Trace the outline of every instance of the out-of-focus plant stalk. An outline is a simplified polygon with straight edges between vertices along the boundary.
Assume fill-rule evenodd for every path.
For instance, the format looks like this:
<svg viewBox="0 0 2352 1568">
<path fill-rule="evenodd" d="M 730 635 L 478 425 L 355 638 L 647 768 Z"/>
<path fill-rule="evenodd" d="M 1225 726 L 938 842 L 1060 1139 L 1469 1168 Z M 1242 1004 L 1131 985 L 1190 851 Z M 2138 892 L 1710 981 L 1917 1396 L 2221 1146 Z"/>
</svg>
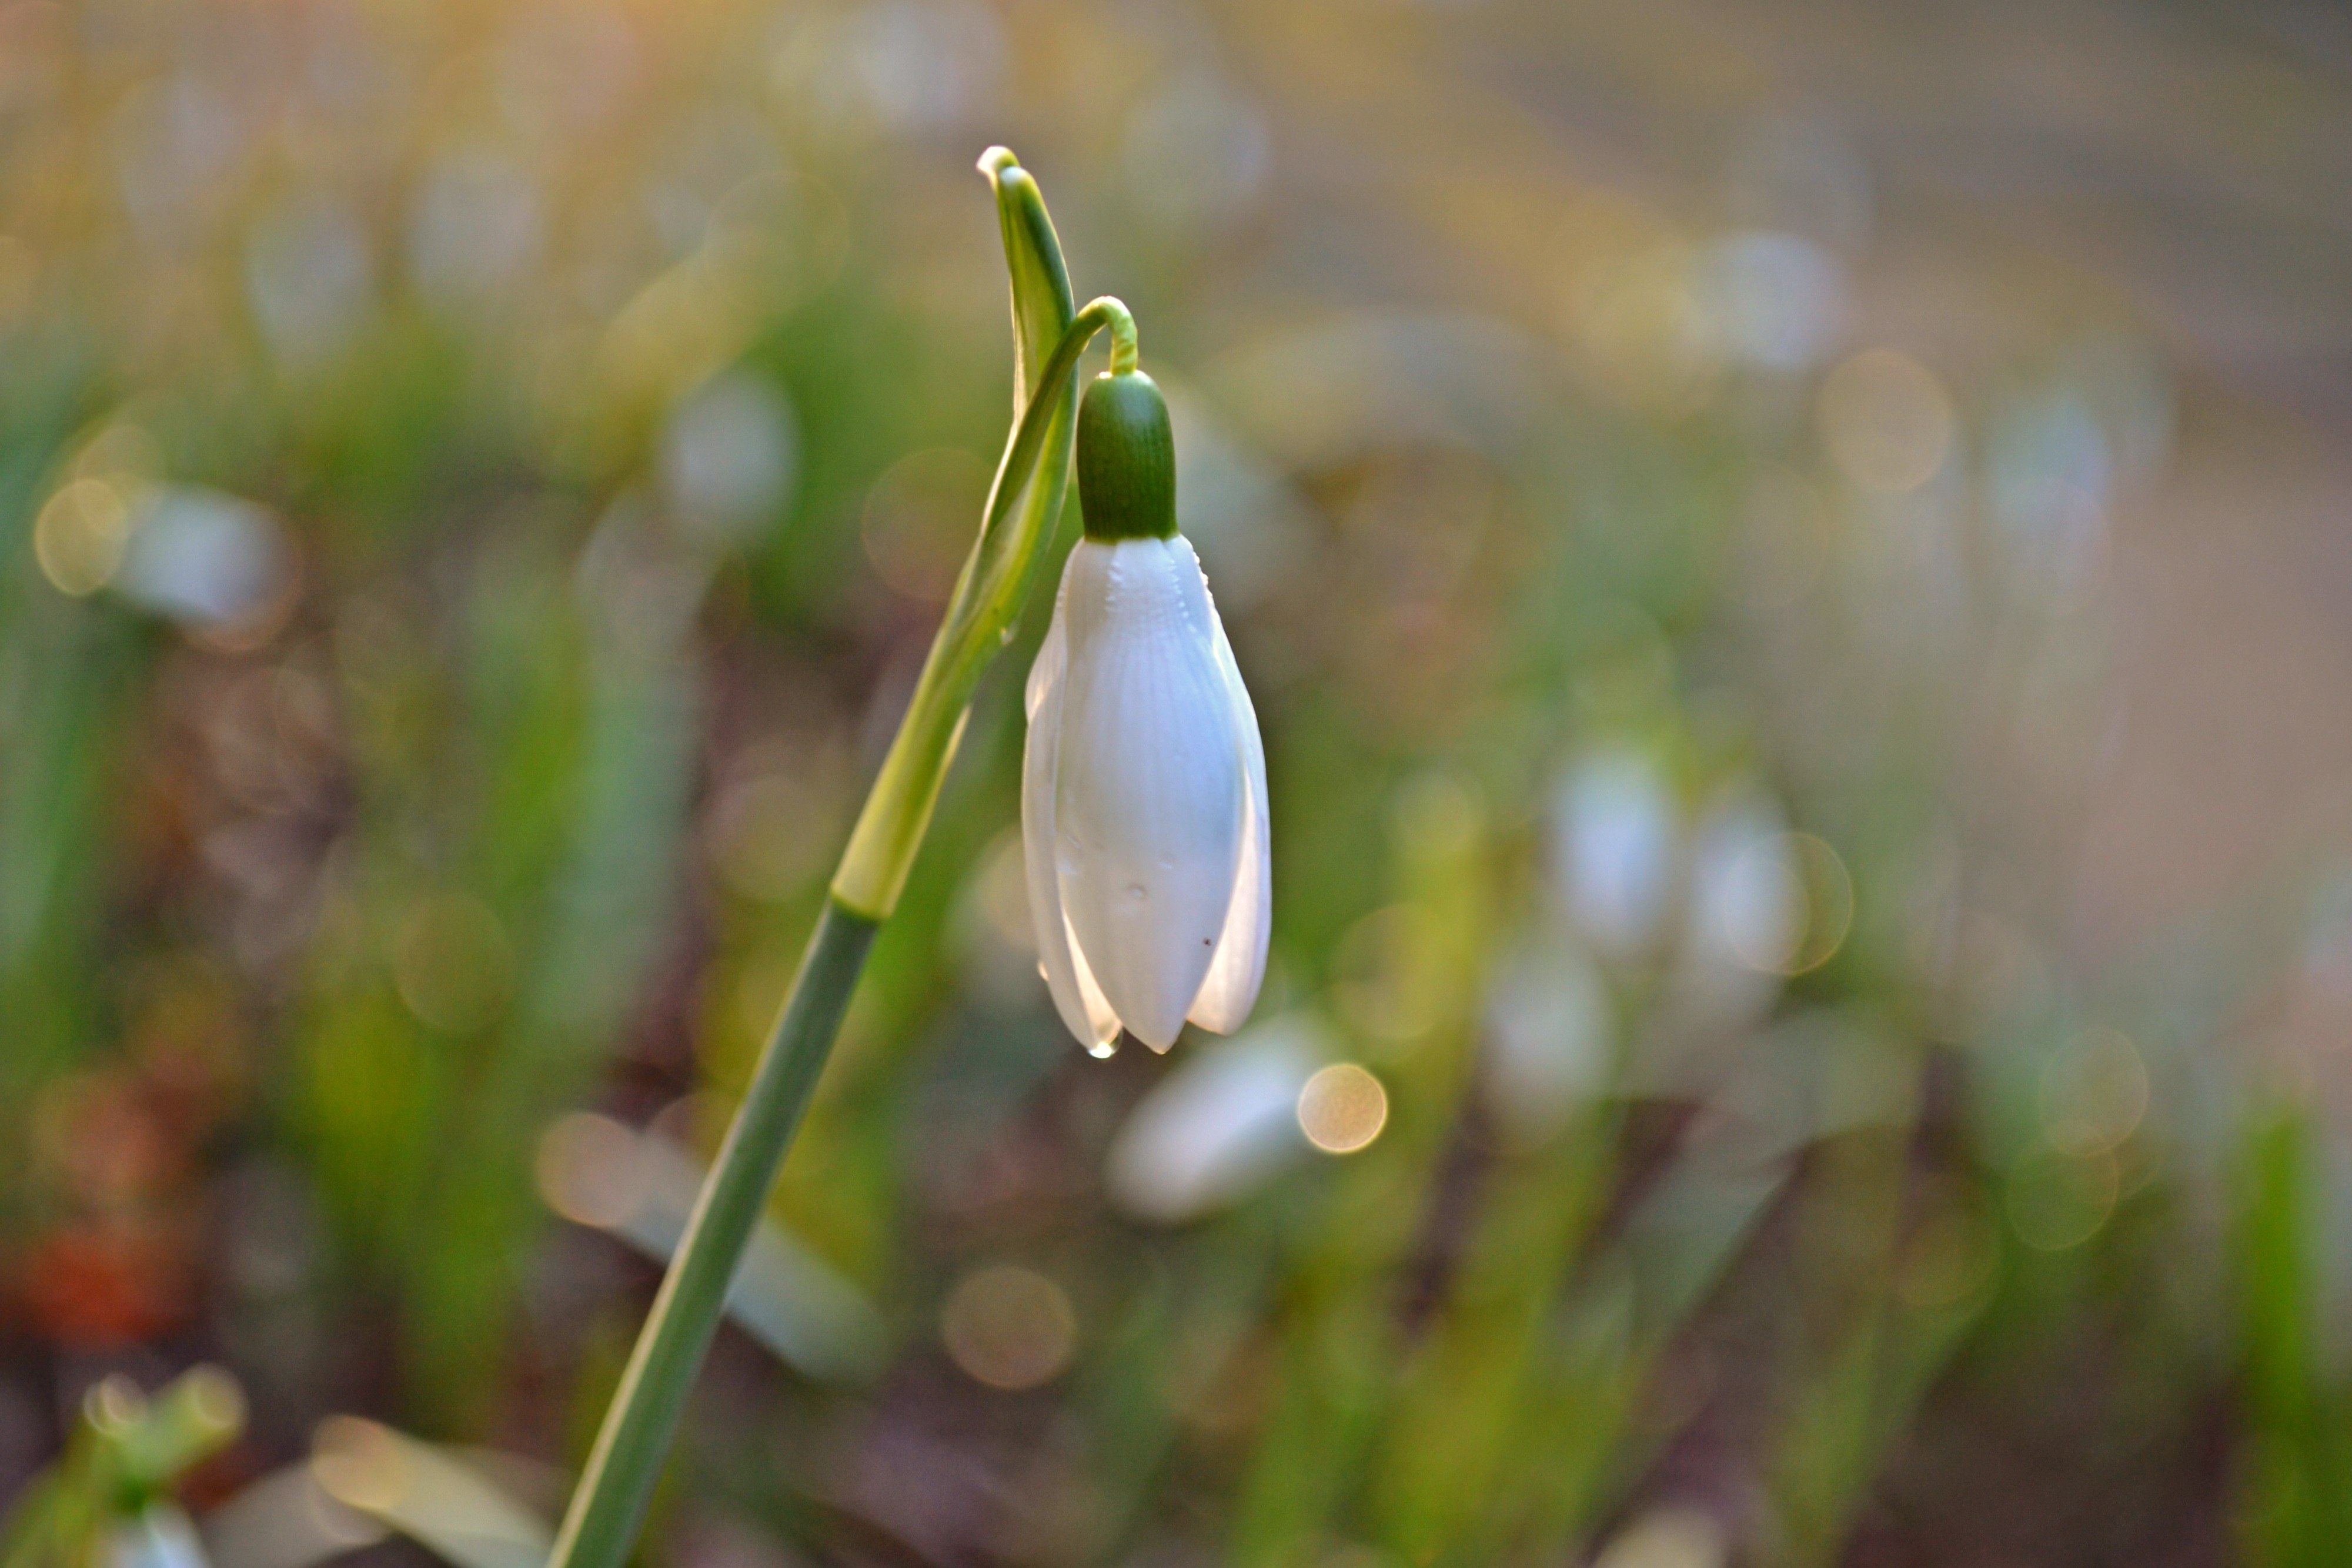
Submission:
<svg viewBox="0 0 2352 1568">
<path fill-rule="evenodd" d="M 894 909 L 929 823 L 981 673 L 1011 634 L 1051 539 L 1070 477 L 1078 358 L 1097 330 L 1112 328 L 1115 361 L 1134 361 L 1134 323 L 1117 299 L 1100 298 L 1074 313 L 1066 267 L 1037 185 L 1006 149 L 994 148 L 980 162 L 994 184 L 1011 276 L 1016 348 L 1014 424 L 982 523 L 906 715 L 857 822 L 802 964 L 614 1396 L 551 1557 L 552 1568 L 619 1568 L 631 1552 L 648 1499 L 722 1311 L 729 1287 L 831 1050 L 877 929 Z"/>
<path fill-rule="evenodd" d="M 234 1379 L 216 1367 L 203 1364 L 184 1375 L 150 1401 L 120 1375 L 91 1387 L 64 1457 L 25 1490 L 0 1533 L 0 1564 L 7 1568 L 100 1568 L 108 1559 L 107 1545 L 114 1531 L 159 1503 L 169 1506 L 169 1490 L 175 1479 L 235 1440 L 245 1427 L 245 1396 Z"/>
</svg>

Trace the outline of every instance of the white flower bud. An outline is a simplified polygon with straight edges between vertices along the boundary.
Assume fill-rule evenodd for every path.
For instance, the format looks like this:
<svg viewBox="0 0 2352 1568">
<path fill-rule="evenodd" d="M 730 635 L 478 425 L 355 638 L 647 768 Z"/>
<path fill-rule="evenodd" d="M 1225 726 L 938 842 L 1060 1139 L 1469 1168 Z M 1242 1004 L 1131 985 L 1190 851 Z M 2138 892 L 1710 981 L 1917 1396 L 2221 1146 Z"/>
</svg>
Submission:
<svg viewBox="0 0 2352 1568">
<path fill-rule="evenodd" d="M 1060 1015 L 1089 1050 L 1107 1055 L 1123 1028 L 1160 1051 L 1172 1044 L 1186 1019 L 1224 1034 L 1244 1022 L 1263 980 L 1270 920 L 1269 840 L 1264 754 L 1255 713 L 1192 547 L 1180 537 L 1081 540 L 1069 556 L 1048 634 L 1028 681 L 1023 814 L 1028 888 L 1044 969 Z"/>
</svg>

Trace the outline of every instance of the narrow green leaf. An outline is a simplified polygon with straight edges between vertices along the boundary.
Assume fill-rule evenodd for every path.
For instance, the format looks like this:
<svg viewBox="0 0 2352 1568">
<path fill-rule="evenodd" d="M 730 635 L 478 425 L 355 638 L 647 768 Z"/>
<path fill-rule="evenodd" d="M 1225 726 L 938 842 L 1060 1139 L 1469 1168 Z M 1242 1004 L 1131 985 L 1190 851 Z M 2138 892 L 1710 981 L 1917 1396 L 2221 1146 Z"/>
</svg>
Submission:
<svg viewBox="0 0 2352 1568">
<path fill-rule="evenodd" d="M 1075 298 L 1056 235 L 1036 183 L 1008 148 L 990 148 L 978 165 L 994 187 L 1010 280 L 1014 334 L 1013 414 L 1015 424 L 1036 392 L 1043 367 L 1076 313 Z"/>
</svg>

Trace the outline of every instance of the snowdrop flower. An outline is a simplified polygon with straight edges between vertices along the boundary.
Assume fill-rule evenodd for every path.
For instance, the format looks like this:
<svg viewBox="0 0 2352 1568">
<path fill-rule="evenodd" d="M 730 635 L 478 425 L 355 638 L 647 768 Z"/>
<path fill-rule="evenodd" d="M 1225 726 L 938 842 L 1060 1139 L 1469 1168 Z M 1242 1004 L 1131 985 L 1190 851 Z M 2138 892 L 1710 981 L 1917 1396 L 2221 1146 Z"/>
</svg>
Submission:
<svg viewBox="0 0 2352 1568">
<path fill-rule="evenodd" d="M 1068 556 L 1049 631 L 1029 678 L 1022 811 L 1028 889 L 1044 971 L 1061 1018 L 1093 1053 L 1108 1055 L 1123 1029 L 1164 1052 L 1188 1020 L 1225 1034 L 1245 1020 L 1263 980 L 1271 912 L 1267 800 L 1263 749 L 1254 709 L 1192 546 L 1175 531 L 1173 448 L 1165 402 L 1149 377 L 1118 364 L 1089 385 L 1078 415 L 1076 464 L 1086 536 Z"/>
<path fill-rule="evenodd" d="M 1162 1224 L 1181 1224 L 1242 1201 L 1313 1150 L 1298 1122 L 1299 1097 L 1318 1068 L 1333 1056 L 1322 1032 L 1310 1018 L 1294 1013 L 1252 1028 L 1234 1039 L 1192 1051 L 1137 1103 L 1111 1142 L 1106 1155 L 1105 1186 L 1114 1203 L 1134 1218 Z"/>
</svg>

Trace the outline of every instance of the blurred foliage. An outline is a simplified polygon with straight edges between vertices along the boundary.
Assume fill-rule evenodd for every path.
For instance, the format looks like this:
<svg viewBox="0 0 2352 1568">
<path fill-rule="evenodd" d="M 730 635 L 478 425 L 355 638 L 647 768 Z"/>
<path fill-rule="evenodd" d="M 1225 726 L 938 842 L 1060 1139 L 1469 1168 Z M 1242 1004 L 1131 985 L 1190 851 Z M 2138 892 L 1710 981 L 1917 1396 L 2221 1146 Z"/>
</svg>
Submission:
<svg viewBox="0 0 2352 1568">
<path fill-rule="evenodd" d="M 2268 797 L 2154 830 L 2125 811 L 2144 727 L 2266 698 L 2213 659 L 2294 605 L 2165 597 L 2284 549 L 2251 502 L 2296 461 L 2295 419 L 2215 368 L 2340 310 L 2347 261 L 2316 231 L 2352 88 L 2243 17 L 2081 16 L 2041 89 L 1987 67 L 2001 41 L 1916 17 L 1396 6 L 1147 7 L 945 0 L 426 5 L 0 3 L 0 1483 L 21 1541 L 143 1513 L 177 1466 L 92 1481 L 114 1441 L 79 1413 L 211 1360 L 249 1396 L 245 1434 L 179 1490 L 220 1568 L 414 1551 L 377 1531 L 256 1529 L 338 1499 L 458 1562 L 524 1560 L 561 1498 L 485 1487 L 470 1464 L 575 1467 L 649 1295 L 696 1161 L 714 1148 L 974 528 L 1006 417 L 1003 290 L 979 149 L 1014 144 L 1052 200 L 1078 292 L 1126 298 L 1176 414 L 1181 501 L 1260 708 L 1275 797 L 1275 967 L 1248 1034 L 1095 1062 L 1066 1040 L 1034 975 L 1013 832 L 1020 683 L 1043 608 L 990 684 L 733 1306 L 646 1550 L 678 1568 L 926 1563 L 2341 1563 L 2352 1546 L 2340 1043 L 2352 1021 L 2352 886 L 2325 833 L 2206 870 Z M 2169 279 L 2228 273 L 2231 310 L 2181 310 Z M 2021 141 L 1958 158 L 1939 136 L 2000 122 Z M 2231 186 L 2228 267 L 2193 215 Z M 2179 517 L 2191 469 L 2227 516 Z"/>
<path fill-rule="evenodd" d="M 167 1559 L 172 1549 L 155 1544 L 193 1536 L 186 1518 L 172 1501 L 171 1490 L 182 1475 L 236 1438 L 244 1416 L 236 1384 L 217 1369 L 204 1365 L 176 1378 L 151 1405 L 127 1378 L 110 1377 L 92 1386 L 67 1452 L 20 1500 L 0 1541 L 0 1559 L 17 1568 L 77 1568 L 149 1554 Z"/>
</svg>

